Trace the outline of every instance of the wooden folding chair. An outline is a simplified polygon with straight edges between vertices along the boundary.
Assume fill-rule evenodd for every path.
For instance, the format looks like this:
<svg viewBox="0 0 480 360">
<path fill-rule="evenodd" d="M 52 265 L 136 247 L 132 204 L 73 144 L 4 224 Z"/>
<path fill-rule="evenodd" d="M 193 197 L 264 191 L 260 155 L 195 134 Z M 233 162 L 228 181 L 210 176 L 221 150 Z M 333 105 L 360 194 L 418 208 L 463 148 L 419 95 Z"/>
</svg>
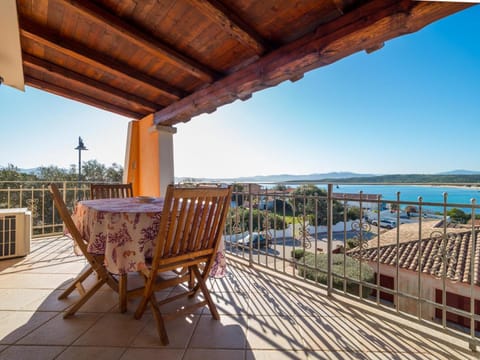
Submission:
<svg viewBox="0 0 480 360">
<path fill-rule="evenodd" d="M 176 188 L 171 184 L 167 189 L 164 205 L 155 246 L 153 261 L 151 265 L 142 272 L 145 278 L 145 289 L 142 298 L 134 316 L 137 320 L 142 316 L 149 302 L 153 312 L 161 342 L 166 346 L 169 342 L 163 321 L 185 314 L 192 313 L 195 309 L 207 305 L 214 318 L 218 320 L 219 315 L 205 283 L 216 255 L 217 249 L 220 243 L 231 199 L 232 188 Z M 163 315 L 160 310 L 160 306 L 186 296 L 192 297 L 200 290 L 206 299 L 182 309 L 173 314 Z M 184 292 L 158 302 L 155 295 L 155 291 L 175 286 L 184 282 L 189 285 Z M 157 275 L 170 271 L 170 277 L 163 279 Z M 183 272 L 173 272 L 179 268 L 184 268 Z"/>
<path fill-rule="evenodd" d="M 91 184 L 91 199 L 117 198 L 133 197 L 133 190 L 132 183 L 121 184 L 96 183 L 98 184 Z"/>
<path fill-rule="evenodd" d="M 49 184 L 49 189 L 52 195 L 55 206 L 69 233 L 74 242 L 74 244 L 81 252 L 88 262 L 89 266 L 78 276 L 58 298 L 59 299 L 67 298 L 76 288 L 81 296 L 79 300 L 64 313 L 64 318 L 75 314 L 80 309 L 82 305 L 90 299 L 95 292 L 101 288 L 104 284 L 108 284 L 114 291 L 119 292 L 119 286 L 117 280 L 108 272 L 104 266 L 104 256 L 92 254 L 87 251 L 87 243 L 82 237 L 71 217 L 69 212 L 56 185 L 54 184 Z M 96 274 L 96 282 L 87 290 L 83 283 L 94 271 Z"/>
</svg>

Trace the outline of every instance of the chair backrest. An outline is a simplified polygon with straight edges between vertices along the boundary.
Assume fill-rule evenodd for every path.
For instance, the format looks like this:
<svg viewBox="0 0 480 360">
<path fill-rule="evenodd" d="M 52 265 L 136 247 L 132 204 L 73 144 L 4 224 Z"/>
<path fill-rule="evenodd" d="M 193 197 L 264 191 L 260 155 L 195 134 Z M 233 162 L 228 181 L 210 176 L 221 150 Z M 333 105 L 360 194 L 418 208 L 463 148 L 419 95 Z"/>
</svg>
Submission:
<svg viewBox="0 0 480 360">
<path fill-rule="evenodd" d="M 189 261 L 201 257 L 209 263 L 211 259 L 215 254 L 222 236 L 231 199 L 232 187 L 220 188 L 207 187 L 185 188 L 168 185 L 159 230 L 157 237 L 152 269 L 176 264 L 184 260 Z"/>
<path fill-rule="evenodd" d="M 122 184 L 112 184 L 104 183 L 102 184 L 91 184 L 91 199 L 116 198 L 133 197 L 133 190 L 132 183 Z"/>
<path fill-rule="evenodd" d="M 87 245 L 80 233 L 74 222 L 56 185 L 52 183 L 48 185 L 48 186 L 54 202 L 54 204 L 61 218 L 64 223 L 67 230 L 71 237 L 74 241 L 77 248 L 81 250 L 82 254 L 88 259 L 90 263 L 94 262 L 92 256 L 88 253 L 87 249 Z"/>
</svg>

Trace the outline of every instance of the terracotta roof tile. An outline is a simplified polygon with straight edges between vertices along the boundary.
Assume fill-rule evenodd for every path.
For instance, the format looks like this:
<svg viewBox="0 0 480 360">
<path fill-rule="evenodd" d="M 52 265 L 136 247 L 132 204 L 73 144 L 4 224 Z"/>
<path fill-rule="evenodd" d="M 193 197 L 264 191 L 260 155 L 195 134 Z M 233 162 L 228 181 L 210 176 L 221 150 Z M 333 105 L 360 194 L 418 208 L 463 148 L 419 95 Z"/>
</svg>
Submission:
<svg viewBox="0 0 480 360">
<path fill-rule="evenodd" d="M 440 277 L 444 270 L 447 278 L 453 281 L 460 281 L 464 283 L 470 283 L 470 276 L 473 274 L 473 280 L 475 285 L 480 285 L 480 230 L 475 230 L 472 237 L 472 231 L 462 231 L 447 229 L 446 235 L 435 232 L 429 237 L 419 240 L 411 240 L 399 243 L 397 248 L 397 243 L 383 244 L 379 246 L 372 246 L 372 239 L 367 246 L 362 251 L 358 248 L 350 251 L 346 254 L 353 257 L 374 262 L 379 258 L 379 262 L 387 265 L 396 266 L 398 252 L 398 263 L 400 268 L 416 271 L 420 270 L 421 272 Z M 471 268 L 472 247 L 474 247 L 473 262 L 474 260 L 473 272 Z"/>
</svg>

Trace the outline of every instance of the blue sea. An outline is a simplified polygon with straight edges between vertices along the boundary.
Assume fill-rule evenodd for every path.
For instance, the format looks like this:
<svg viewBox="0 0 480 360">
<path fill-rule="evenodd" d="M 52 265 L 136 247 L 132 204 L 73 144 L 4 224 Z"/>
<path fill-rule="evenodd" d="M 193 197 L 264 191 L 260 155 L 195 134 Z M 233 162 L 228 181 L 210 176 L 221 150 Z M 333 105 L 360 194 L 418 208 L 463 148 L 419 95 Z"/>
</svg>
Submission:
<svg viewBox="0 0 480 360">
<path fill-rule="evenodd" d="M 381 195 L 383 200 L 389 200 L 393 201 L 397 200 L 397 192 L 400 192 L 400 201 L 417 202 L 421 195 L 423 203 L 435 203 L 442 204 L 444 201 L 444 194 L 446 194 L 446 200 L 447 204 L 464 205 L 466 206 L 453 206 L 468 212 L 472 211 L 469 207 L 473 198 L 478 206 L 480 203 L 480 190 L 476 188 L 466 187 L 454 187 L 402 185 L 335 185 L 333 191 L 337 193 L 358 193 L 361 191 L 366 194 L 372 194 Z M 319 188 L 326 188 L 326 185 L 318 185 Z M 425 206 L 426 209 L 431 208 L 431 206 Z"/>
<path fill-rule="evenodd" d="M 361 190 L 365 194 L 381 195 L 382 199 L 386 201 L 397 201 L 397 192 L 400 192 L 400 201 L 415 203 L 419 201 L 419 197 L 422 197 L 422 203 L 435 203 L 439 206 L 425 205 L 423 210 L 430 211 L 439 211 L 441 206 L 444 202 L 444 194 L 446 194 L 446 203 L 453 206 L 447 206 L 447 210 L 453 207 L 459 208 L 468 213 L 471 213 L 471 208 L 472 200 L 475 200 L 477 205 L 475 212 L 480 214 L 480 187 L 429 186 L 409 185 L 346 185 L 340 184 L 333 187 L 334 193 L 359 193 Z M 316 187 L 327 190 L 327 184 L 316 184 Z M 293 185 L 294 188 L 299 185 Z"/>
</svg>

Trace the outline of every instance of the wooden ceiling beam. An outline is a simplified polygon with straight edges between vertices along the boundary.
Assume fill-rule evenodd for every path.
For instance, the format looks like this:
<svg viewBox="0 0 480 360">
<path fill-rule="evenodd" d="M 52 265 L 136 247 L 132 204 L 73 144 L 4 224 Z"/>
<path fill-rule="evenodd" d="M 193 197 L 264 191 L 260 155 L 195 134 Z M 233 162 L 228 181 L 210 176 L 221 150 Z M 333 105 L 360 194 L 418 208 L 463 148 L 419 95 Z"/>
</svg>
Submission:
<svg viewBox="0 0 480 360">
<path fill-rule="evenodd" d="M 123 20 L 88 0 L 62 0 L 66 3 L 69 4 L 78 12 L 92 20 L 96 21 L 108 27 L 150 53 L 154 56 L 158 57 L 171 64 L 185 71 L 199 79 L 207 83 L 211 83 L 216 79 L 220 78 L 220 74 L 195 60 L 175 50 L 155 37 Z"/>
<path fill-rule="evenodd" d="M 35 69 L 42 72 L 48 72 L 59 78 L 66 79 L 75 83 L 93 88 L 118 99 L 132 103 L 145 108 L 146 111 L 153 112 L 159 110 L 162 106 L 116 88 L 60 66 L 34 56 L 24 52 L 22 55 L 24 65 Z"/>
<path fill-rule="evenodd" d="M 286 80 L 296 79 L 307 71 L 330 64 L 354 53 L 374 47 L 395 37 L 417 31 L 430 23 L 473 5 L 473 4 L 446 2 L 428 2 L 404 0 L 400 1 L 388 0 L 373 0 L 337 19 L 320 26 L 313 32 L 264 56 L 257 61 L 209 86 L 190 95 L 155 113 L 154 122 L 160 125 L 173 125 L 180 122 L 185 122 L 200 114 L 213 111 L 218 107 L 263 89 L 274 86 Z"/>
<path fill-rule="evenodd" d="M 226 32 L 246 46 L 254 50 L 258 55 L 262 54 L 267 50 L 269 50 L 270 46 L 266 44 L 263 38 L 239 17 L 224 5 L 216 0 L 188 0 L 192 5 L 216 23 Z"/>
<path fill-rule="evenodd" d="M 101 69 L 116 76 L 127 80 L 131 82 L 142 84 L 154 89 L 172 101 L 175 101 L 185 96 L 186 93 L 158 79 L 145 74 L 134 69 L 104 54 L 95 51 L 71 39 L 67 39 L 56 34 L 51 31 L 36 24 L 24 18 L 20 18 L 21 35 L 47 47 L 51 48 L 77 60 L 96 68 Z"/>
<path fill-rule="evenodd" d="M 77 92 L 70 88 L 65 88 L 31 76 L 32 75 L 25 74 L 25 81 L 27 85 L 76 101 L 80 101 L 86 104 L 133 119 L 142 119 L 146 114 L 142 114 L 102 101 Z"/>
</svg>

